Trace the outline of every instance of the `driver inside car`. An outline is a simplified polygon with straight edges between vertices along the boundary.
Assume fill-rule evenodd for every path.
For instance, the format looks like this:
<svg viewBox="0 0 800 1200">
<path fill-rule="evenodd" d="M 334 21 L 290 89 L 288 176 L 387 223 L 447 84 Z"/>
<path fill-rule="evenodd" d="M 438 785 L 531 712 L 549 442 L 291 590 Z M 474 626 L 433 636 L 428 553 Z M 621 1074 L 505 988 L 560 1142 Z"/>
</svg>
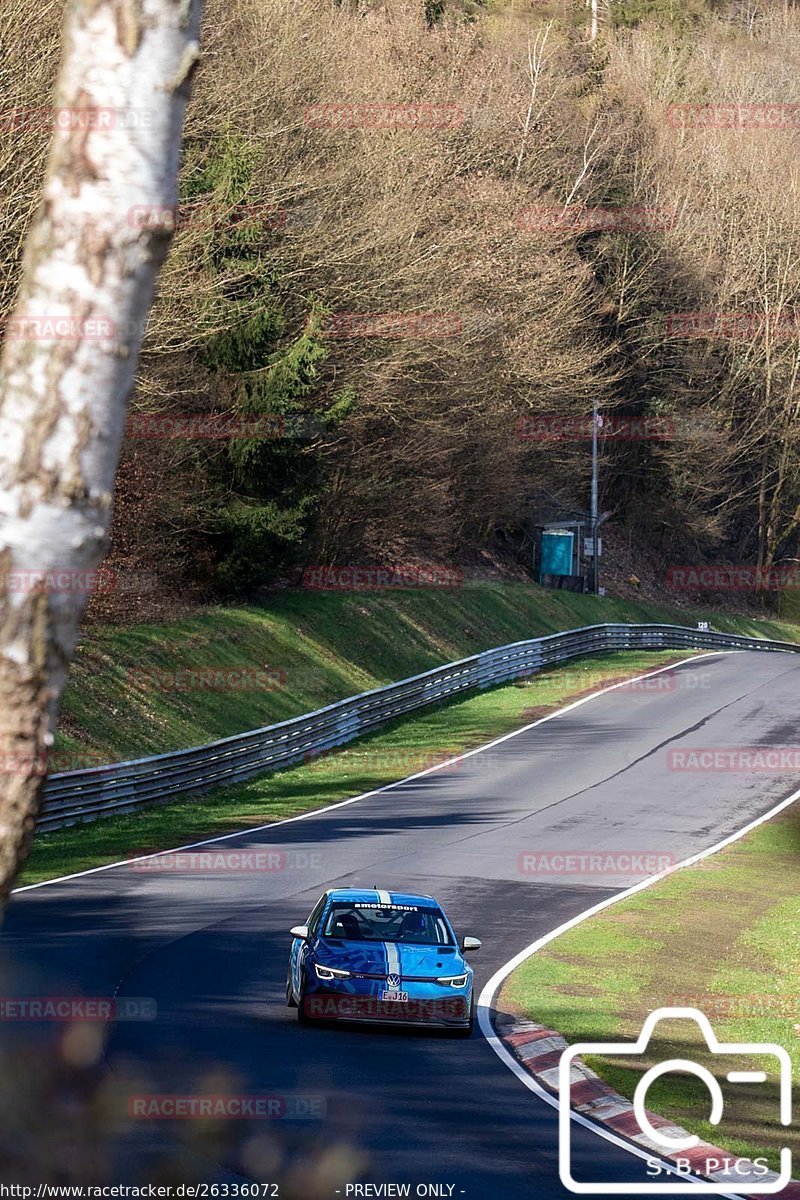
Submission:
<svg viewBox="0 0 800 1200">
<path fill-rule="evenodd" d="M 411 942 L 417 941 L 426 931 L 426 924 L 424 915 L 420 912 L 409 912 L 404 915 L 398 931 L 397 940 Z"/>
<path fill-rule="evenodd" d="M 361 928 L 360 923 L 354 911 L 350 911 L 342 913 L 338 916 L 332 932 L 333 936 L 342 938 L 346 940 L 361 940 Z"/>
</svg>

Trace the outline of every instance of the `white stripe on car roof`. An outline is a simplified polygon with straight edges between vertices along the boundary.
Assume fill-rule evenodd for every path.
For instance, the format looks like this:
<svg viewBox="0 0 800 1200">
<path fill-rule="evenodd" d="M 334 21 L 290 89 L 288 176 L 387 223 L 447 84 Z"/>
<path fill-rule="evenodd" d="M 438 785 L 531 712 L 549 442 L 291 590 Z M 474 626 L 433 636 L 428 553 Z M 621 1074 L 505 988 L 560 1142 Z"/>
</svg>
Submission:
<svg viewBox="0 0 800 1200">
<path fill-rule="evenodd" d="M 377 894 L 379 903 L 384 904 L 392 904 L 390 893 L 386 891 L 376 889 Z"/>
<path fill-rule="evenodd" d="M 387 974 L 400 974 L 400 963 L 399 956 L 396 944 L 391 942 L 384 943 L 387 956 Z"/>
</svg>

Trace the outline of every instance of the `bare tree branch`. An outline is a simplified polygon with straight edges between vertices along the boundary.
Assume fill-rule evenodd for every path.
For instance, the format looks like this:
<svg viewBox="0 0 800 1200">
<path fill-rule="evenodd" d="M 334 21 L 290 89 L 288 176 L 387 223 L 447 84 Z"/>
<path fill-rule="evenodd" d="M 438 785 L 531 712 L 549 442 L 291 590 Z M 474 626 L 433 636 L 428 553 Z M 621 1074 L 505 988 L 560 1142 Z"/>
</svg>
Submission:
<svg viewBox="0 0 800 1200">
<path fill-rule="evenodd" d="M 518 174 L 521 168 L 532 121 L 537 92 L 545 60 L 545 54 L 548 38 L 552 28 L 552 22 L 548 22 L 543 29 L 537 31 L 534 44 L 528 38 L 528 77 L 530 84 L 530 93 L 524 125 L 522 139 L 516 162 L 516 173 Z"/>
</svg>

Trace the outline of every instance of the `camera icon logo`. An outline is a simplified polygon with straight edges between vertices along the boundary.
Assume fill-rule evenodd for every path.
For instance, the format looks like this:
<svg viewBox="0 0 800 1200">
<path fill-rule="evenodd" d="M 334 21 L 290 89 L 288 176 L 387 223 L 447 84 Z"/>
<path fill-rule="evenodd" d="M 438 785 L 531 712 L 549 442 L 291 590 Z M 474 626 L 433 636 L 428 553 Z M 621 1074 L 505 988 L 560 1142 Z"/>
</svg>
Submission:
<svg viewBox="0 0 800 1200">
<path fill-rule="evenodd" d="M 645 1053 L 658 1023 L 663 1020 L 689 1019 L 699 1026 L 709 1049 L 715 1056 L 749 1056 L 770 1057 L 778 1063 L 779 1097 L 778 1123 L 789 1127 L 792 1119 L 792 1077 L 790 1056 L 784 1047 L 768 1043 L 723 1043 L 718 1040 L 706 1015 L 696 1008 L 660 1008 L 648 1017 L 637 1040 L 631 1043 L 581 1043 L 568 1047 L 562 1054 L 559 1064 L 559 1159 L 561 1183 L 572 1193 L 587 1195 L 642 1195 L 663 1193 L 726 1194 L 745 1186 L 748 1195 L 773 1194 L 781 1191 L 791 1182 L 792 1156 L 788 1146 L 780 1150 L 780 1174 L 761 1181 L 735 1174 L 721 1182 L 701 1180 L 689 1170 L 681 1171 L 679 1164 L 673 1163 L 671 1171 L 662 1164 L 667 1177 L 666 1182 L 588 1183 L 575 1180 L 572 1171 L 571 1138 L 571 1090 L 574 1061 L 587 1055 L 620 1056 L 627 1058 Z M 653 1126 L 646 1109 L 646 1096 L 651 1085 L 661 1076 L 674 1072 L 690 1073 L 704 1082 L 711 1096 L 710 1123 L 719 1125 L 724 1115 L 724 1096 L 717 1078 L 705 1067 L 688 1059 L 674 1058 L 652 1067 L 642 1075 L 633 1098 L 633 1112 L 640 1131 L 649 1144 L 658 1148 L 652 1155 L 673 1158 L 702 1144 L 700 1138 L 686 1133 L 679 1137 L 676 1127 L 658 1128 Z M 767 1072 L 729 1070 L 724 1074 L 729 1083 L 767 1083 Z M 682 1175 L 692 1174 L 691 1180 L 681 1183 L 675 1180 Z M 756 1174 L 768 1175 L 766 1168 Z"/>
</svg>

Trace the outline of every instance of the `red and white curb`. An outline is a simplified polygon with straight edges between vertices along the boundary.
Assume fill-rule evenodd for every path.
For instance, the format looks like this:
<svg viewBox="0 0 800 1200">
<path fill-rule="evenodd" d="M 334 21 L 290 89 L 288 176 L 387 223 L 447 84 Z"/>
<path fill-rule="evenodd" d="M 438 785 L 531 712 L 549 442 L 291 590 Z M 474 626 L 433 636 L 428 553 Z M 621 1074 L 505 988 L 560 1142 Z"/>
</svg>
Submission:
<svg viewBox="0 0 800 1200">
<path fill-rule="evenodd" d="M 688 1161 L 696 1175 L 716 1183 L 728 1184 L 740 1192 L 750 1183 L 762 1186 L 778 1179 L 775 1172 L 755 1173 L 749 1159 L 742 1159 L 718 1147 L 703 1142 L 679 1154 L 670 1154 L 640 1130 L 632 1103 L 613 1089 L 579 1059 L 574 1059 L 570 1075 L 571 1108 L 576 1112 L 664 1161 L 677 1164 L 678 1160 Z M 495 1022 L 497 1036 L 516 1061 L 540 1086 L 553 1095 L 559 1095 L 559 1061 L 568 1044 L 561 1034 L 526 1018 L 498 1013 Z M 675 1140 L 690 1137 L 688 1133 L 670 1121 L 648 1111 L 647 1116 L 652 1126 Z M 794 1180 L 775 1195 L 784 1200 L 800 1200 L 800 1182 Z M 706 1175 L 707 1165 L 713 1159 L 720 1169 Z M 737 1169 L 737 1163 L 742 1164 L 740 1173 Z"/>
</svg>

